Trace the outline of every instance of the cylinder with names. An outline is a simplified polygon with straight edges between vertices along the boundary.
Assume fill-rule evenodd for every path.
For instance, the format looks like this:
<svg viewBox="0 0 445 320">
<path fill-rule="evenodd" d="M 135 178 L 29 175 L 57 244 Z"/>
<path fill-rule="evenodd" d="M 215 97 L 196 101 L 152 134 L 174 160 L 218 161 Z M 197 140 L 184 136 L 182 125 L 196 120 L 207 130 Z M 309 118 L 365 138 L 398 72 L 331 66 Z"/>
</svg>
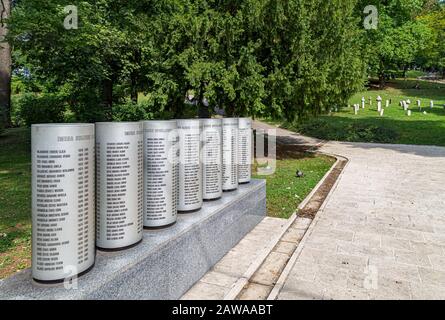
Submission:
<svg viewBox="0 0 445 320">
<path fill-rule="evenodd" d="M 238 187 L 238 131 L 239 123 L 238 118 L 225 118 L 222 120 L 223 128 L 223 191 L 229 191 L 236 190 Z"/>
<path fill-rule="evenodd" d="M 201 119 L 202 158 L 203 190 L 203 200 L 212 200 L 220 198 L 222 195 L 222 119 Z"/>
<path fill-rule="evenodd" d="M 188 120 L 177 120 L 179 139 L 179 182 L 178 205 L 178 211 L 182 212 L 193 211 L 200 209 L 203 203 L 202 190 L 202 171 L 200 157 L 201 146 L 200 135 L 200 120 L 196 119 L 190 119 Z"/>
<path fill-rule="evenodd" d="M 31 127 L 32 187 L 32 276 L 37 282 L 61 282 L 71 277 L 80 275 L 88 271 L 94 264 L 95 259 L 94 218 L 94 169 L 94 154 L 95 133 L 93 124 L 38 124 Z"/>
<path fill-rule="evenodd" d="M 238 156 L 238 177 L 239 183 L 249 183 L 251 180 L 251 174 L 252 152 L 252 135 L 251 128 L 252 124 L 250 118 L 239 118 Z"/>
<path fill-rule="evenodd" d="M 177 219 L 178 185 L 179 179 L 179 158 L 177 121 L 172 120 L 170 121 L 143 121 L 144 133 L 144 228 L 156 228 L 168 226 L 175 223 Z"/>
<path fill-rule="evenodd" d="M 96 224 L 96 244 L 98 248 L 106 250 L 120 250 L 139 243 L 143 238 L 142 230 L 143 218 L 142 214 L 143 206 L 143 174 L 142 170 L 143 160 L 143 138 L 142 123 L 138 122 L 116 123 L 96 123 Z"/>
</svg>

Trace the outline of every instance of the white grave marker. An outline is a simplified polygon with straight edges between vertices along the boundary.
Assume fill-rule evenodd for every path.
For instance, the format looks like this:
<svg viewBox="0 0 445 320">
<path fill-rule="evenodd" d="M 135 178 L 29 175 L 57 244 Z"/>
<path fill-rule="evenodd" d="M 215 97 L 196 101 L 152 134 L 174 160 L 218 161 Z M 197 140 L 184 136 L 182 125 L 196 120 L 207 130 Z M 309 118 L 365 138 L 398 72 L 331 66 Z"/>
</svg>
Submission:
<svg viewBox="0 0 445 320">
<path fill-rule="evenodd" d="M 380 112 L 382 108 L 382 100 L 381 96 L 379 96 L 376 98 L 377 102 L 377 106 L 378 112 Z"/>
</svg>

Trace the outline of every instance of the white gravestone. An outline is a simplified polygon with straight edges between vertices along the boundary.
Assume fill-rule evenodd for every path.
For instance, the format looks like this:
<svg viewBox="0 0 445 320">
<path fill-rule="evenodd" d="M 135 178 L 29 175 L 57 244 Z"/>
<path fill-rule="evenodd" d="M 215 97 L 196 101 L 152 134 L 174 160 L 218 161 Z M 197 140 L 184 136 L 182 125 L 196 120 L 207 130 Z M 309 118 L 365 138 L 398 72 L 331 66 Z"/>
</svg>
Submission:
<svg viewBox="0 0 445 320">
<path fill-rule="evenodd" d="M 402 101 L 402 103 L 404 111 L 407 111 L 409 107 L 406 101 Z"/>
<path fill-rule="evenodd" d="M 384 109 L 381 109 L 380 112 L 380 116 L 383 116 L 384 114 Z"/>
<path fill-rule="evenodd" d="M 430 102 L 430 108 L 432 109 L 434 106 L 434 102 L 432 99 Z"/>
<path fill-rule="evenodd" d="M 105 250 L 119 250 L 127 248 L 142 241 L 143 219 L 143 137 L 142 122 L 104 122 L 96 124 L 96 247 Z"/>
<path fill-rule="evenodd" d="M 378 112 L 380 112 L 382 108 L 382 99 L 379 95 L 376 99 L 377 101 L 377 108 Z"/>
<path fill-rule="evenodd" d="M 411 110 L 407 110 L 407 116 L 411 116 Z"/>
<path fill-rule="evenodd" d="M 365 107 L 365 97 L 362 97 L 361 102 L 362 109 L 366 108 Z"/>
<path fill-rule="evenodd" d="M 236 190 L 238 187 L 238 133 L 239 123 L 238 118 L 224 118 L 223 121 L 223 190 L 226 191 Z"/>
<path fill-rule="evenodd" d="M 222 119 L 201 119 L 202 156 L 203 186 L 203 200 L 212 200 L 220 198 L 223 192 L 222 189 Z"/>
<path fill-rule="evenodd" d="M 94 200 L 95 178 L 95 133 L 93 124 L 40 124 L 33 125 L 31 131 L 32 199 L 32 277 L 38 282 L 61 282 L 65 279 L 80 275 L 91 269 L 95 260 L 95 205 Z"/>
<path fill-rule="evenodd" d="M 200 130 L 200 119 L 190 119 L 188 120 L 177 120 L 179 136 L 179 190 L 178 211 L 182 212 L 193 211 L 200 209 L 203 203 L 202 192 L 202 168 L 200 158 L 201 149 Z"/>
<path fill-rule="evenodd" d="M 390 104 L 390 101 L 388 100 L 386 100 L 386 108 L 389 108 Z"/>
<path fill-rule="evenodd" d="M 177 221 L 177 210 L 179 179 L 179 149 L 178 147 L 179 139 L 176 120 L 168 121 L 143 121 L 144 141 L 144 228 L 158 228 L 170 226 Z"/>
</svg>

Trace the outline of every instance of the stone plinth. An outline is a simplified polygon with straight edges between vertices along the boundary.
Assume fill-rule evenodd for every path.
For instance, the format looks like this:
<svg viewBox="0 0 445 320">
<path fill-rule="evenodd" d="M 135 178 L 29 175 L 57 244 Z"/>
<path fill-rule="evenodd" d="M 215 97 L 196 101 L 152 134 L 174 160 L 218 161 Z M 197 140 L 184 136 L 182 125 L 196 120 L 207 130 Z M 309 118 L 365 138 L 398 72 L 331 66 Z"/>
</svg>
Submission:
<svg viewBox="0 0 445 320">
<path fill-rule="evenodd" d="M 78 289 L 66 290 L 63 284 L 49 287 L 32 282 L 30 270 L 25 270 L 9 278 L 0 281 L 0 299 L 178 299 L 253 228 L 266 216 L 266 188 L 265 181 L 253 179 L 250 184 L 240 186 L 238 190 L 225 193 L 221 199 L 211 202 L 206 202 L 200 211 L 179 216 L 178 221 L 175 225 L 167 229 L 144 231 L 144 238 L 141 244 L 125 251 L 106 253 L 98 251 L 95 266 L 91 271 L 78 279 Z"/>
</svg>

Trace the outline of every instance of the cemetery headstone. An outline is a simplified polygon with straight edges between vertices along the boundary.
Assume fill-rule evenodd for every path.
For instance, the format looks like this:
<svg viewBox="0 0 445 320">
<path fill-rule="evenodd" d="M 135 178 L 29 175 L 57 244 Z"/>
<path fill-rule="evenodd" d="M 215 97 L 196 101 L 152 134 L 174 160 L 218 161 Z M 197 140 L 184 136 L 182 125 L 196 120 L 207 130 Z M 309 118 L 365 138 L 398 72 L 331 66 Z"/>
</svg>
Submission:
<svg viewBox="0 0 445 320">
<path fill-rule="evenodd" d="M 382 108 L 382 100 L 381 96 L 379 96 L 376 98 L 377 104 L 377 108 L 378 112 L 380 112 Z"/>
</svg>

